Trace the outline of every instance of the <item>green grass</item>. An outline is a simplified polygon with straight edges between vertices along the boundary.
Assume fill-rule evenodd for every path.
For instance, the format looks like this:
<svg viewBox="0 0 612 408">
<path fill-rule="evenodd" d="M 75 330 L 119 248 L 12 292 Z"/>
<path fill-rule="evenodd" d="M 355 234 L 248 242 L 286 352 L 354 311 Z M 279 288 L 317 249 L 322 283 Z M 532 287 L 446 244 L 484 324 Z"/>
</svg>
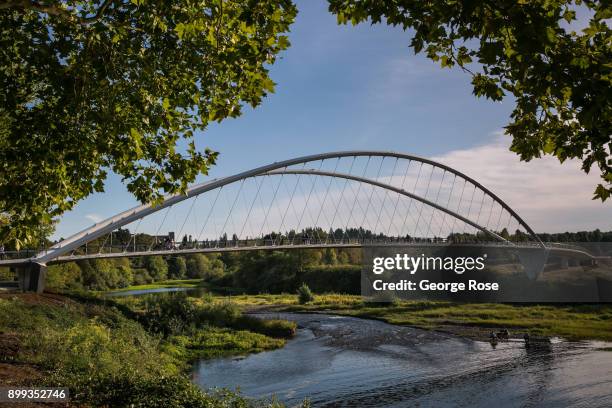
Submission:
<svg viewBox="0 0 612 408">
<path fill-rule="evenodd" d="M 265 335 L 244 330 L 237 330 L 225 328 L 211 328 L 207 329 L 188 336 L 183 335 L 173 336 L 169 342 L 164 345 L 163 350 L 167 353 L 179 359 L 187 361 L 192 361 L 198 359 L 207 359 L 232 355 L 241 355 L 269 350 L 279 348 L 285 344 L 285 340 L 269 337 Z"/>
<path fill-rule="evenodd" d="M 459 303 L 439 301 L 402 301 L 385 304 L 376 304 L 363 302 L 360 296 L 335 294 L 315 295 L 315 301 L 300 306 L 296 295 L 284 294 L 282 295 L 247 295 L 232 297 L 232 300 L 245 309 L 264 307 L 274 307 L 279 310 L 292 311 L 314 311 L 334 313 L 366 318 L 374 318 L 394 324 L 463 333 L 465 328 L 507 328 L 515 331 L 528 331 L 536 334 L 561 337 L 572 340 L 594 339 L 612 341 L 612 304 L 502 304 L 480 303 Z"/>
<path fill-rule="evenodd" d="M 206 286 L 202 279 L 184 279 L 182 280 L 169 280 L 161 281 L 149 284 L 138 285 L 134 285 L 123 288 L 117 289 L 111 289 L 107 291 L 104 291 L 104 293 L 129 291 L 138 290 L 158 289 L 165 288 L 196 288 Z"/>
</svg>

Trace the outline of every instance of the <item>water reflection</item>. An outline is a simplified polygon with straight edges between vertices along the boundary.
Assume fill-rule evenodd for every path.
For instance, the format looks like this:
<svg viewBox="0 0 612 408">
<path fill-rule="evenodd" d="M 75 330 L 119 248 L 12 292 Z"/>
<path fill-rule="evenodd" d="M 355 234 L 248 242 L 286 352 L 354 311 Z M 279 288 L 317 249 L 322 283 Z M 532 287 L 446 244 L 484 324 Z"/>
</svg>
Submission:
<svg viewBox="0 0 612 408">
<path fill-rule="evenodd" d="M 137 296 L 151 294 L 161 293 L 182 292 L 186 292 L 188 296 L 196 297 L 200 297 L 208 291 L 204 288 L 195 288 L 176 287 L 172 288 L 159 288 L 145 289 L 133 290 L 110 292 L 106 293 L 105 296 L 110 297 L 114 297 Z"/>
<path fill-rule="evenodd" d="M 298 322 L 300 329 L 297 336 L 282 349 L 241 358 L 228 358 L 199 362 L 194 369 L 194 380 L 203 387 L 239 387 L 242 392 L 250 397 L 265 398 L 274 395 L 291 405 L 309 397 L 314 406 L 337 407 L 474 406 L 516 407 L 521 406 L 612 406 L 612 392 L 609 387 L 612 380 L 612 352 L 598 350 L 594 343 L 557 342 L 546 348 L 525 348 L 523 341 L 499 342 L 494 350 L 488 342 L 477 342 L 439 333 L 389 325 L 378 321 L 314 314 L 274 314 L 263 317 L 289 318 Z"/>
</svg>

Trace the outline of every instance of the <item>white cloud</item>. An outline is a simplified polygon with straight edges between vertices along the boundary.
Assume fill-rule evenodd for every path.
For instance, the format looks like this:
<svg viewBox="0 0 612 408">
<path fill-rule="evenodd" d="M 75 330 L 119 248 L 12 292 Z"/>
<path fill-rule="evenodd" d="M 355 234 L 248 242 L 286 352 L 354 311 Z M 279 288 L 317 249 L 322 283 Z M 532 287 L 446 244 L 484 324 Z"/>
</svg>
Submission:
<svg viewBox="0 0 612 408">
<path fill-rule="evenodd" d="M 517 155 L 509 150 L 510 137 L 504 136 L 500 132 L 496 132 L 492 143 L 468 149 L 450 151 L 433 159 L 457 169 L 472 177 L 495 193 L 520 215 L 528 223 L 537 231 L 554 232 L 585 230 L 599 228 L 603 230 L 612 230 L 612 201 L 603 202 L 592 199 L 595 186 L 600 182 L 599 175 L 596 169 L 587 175 L 582 171 L 578 160 L 570 160 L 560 164 L 556 158 L 549 156 L 527 162 L 520 161 Z"/>
<path fill-rule="evenodd" d="M 94 213 L 90 213 L 85 215 L 85 218 L 95 223 L 97 223 L 103 220 L 103 218 L 101 215 Z"/>
</svg>

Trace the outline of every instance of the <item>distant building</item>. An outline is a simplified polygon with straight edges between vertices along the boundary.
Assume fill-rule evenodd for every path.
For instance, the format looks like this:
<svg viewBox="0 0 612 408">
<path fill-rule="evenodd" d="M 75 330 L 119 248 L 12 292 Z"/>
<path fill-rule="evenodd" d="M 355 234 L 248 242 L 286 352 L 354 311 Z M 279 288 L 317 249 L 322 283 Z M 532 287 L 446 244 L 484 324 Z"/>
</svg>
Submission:
<svg viewBox="0 0 612 408">
<path fill-rule="evenodd" d="M 176 246 L 175 237 L 175 233 L 169 231 L 167 235 L 161 235 L 153 236 L 154 241 L 156 247 L 165 249 L 174 249 Z"/>
</svg>

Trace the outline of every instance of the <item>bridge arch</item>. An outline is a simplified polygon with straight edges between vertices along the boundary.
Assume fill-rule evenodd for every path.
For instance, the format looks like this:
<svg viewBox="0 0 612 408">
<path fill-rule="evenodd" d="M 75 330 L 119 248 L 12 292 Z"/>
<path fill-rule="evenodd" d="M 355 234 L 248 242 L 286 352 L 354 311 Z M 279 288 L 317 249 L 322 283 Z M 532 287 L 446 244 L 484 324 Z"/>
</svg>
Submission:
<svg viewBox="0 0 612 408">
<path fill-rule="evenodd" d="M 444 164 L 425 158 L 409 154 L 381 151 L 342 151 L 304 156 L 273 163 L 226 177 L 214 179 L 188 188 L 185 194 L 167 196 L 160 205 L 144 204 L 120 213 L 71 236 L 32 257 L 30 261 L 43 264 L 70 253 L 87 243 L 108 234 L 117 229 L 162 210 L 210 191 L 251 178 L 266 176 L 299 175 L 320 176 L 345 179 L 378 187 L 393 193 L 413 199 L 471 226 L 497 241 L 508 241 L 488 223 L 479 220 L 485 201 L 491 204 L 489 220 L 492 216 L 494 206 L 499 207 L 499 219 L 505 211 L 510 220 L 525 231 L 525 236 L 538 245 L 543 246 L 539 238 L 524 220 L 508 205 L 495 194 L 469 176 Z M 365 177 L 359 174 L 345 173 L 334 170 L 321 170 L 322 163 L 336 160 L 347 159 L 354 161 L 358 158 L 367 158 L 369 164 L 372 158 L 381 159 L 377 177 Z M 431 169 L 425 194 L 417 192 L 418 176 L 412 192 L 404 186 L 406 177 L 413 162 L 419 170 L 419 178 L 424 165 Z M 398 178 L 394 176 L 379 177 L 385 159 L 395 160 L 395 166 L 399 161 L 408 162 L 401 186 Z M 482 197 L 480 201 L 480 211 L 476 220 L 471 201 L 468 212 L 461 210 L 465 190 L 471 191 L 472 202 L 475 196 Z M 446 204 L 439 196 L 447 173 L 454 183 Z M 429 195 L 432 174 L 442 172 L 442 181 L 438 189 L 438 197 Z M 456 184 L 463 186 L 458 204 L 451 204 L 451 197 Z M 308 169 L 307 164 L 320 163 L 319 169 Z"/>
</svg>

